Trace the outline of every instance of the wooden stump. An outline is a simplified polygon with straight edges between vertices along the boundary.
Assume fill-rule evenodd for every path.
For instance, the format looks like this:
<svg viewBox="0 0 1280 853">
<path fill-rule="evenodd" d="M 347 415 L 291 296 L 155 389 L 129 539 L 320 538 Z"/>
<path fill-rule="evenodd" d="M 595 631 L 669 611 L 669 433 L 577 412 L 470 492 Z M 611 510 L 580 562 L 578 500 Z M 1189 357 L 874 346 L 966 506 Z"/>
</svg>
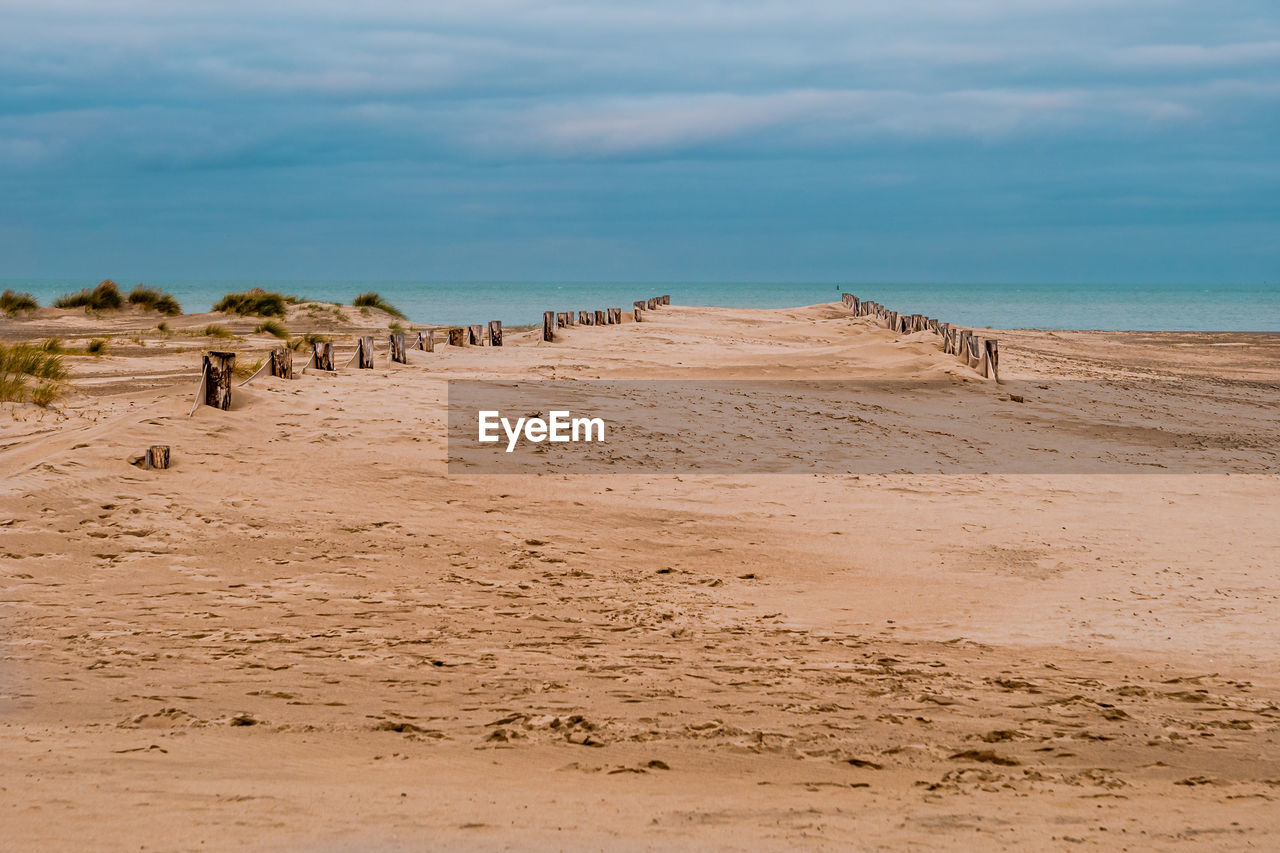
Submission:
<svg viewBox="0 0 1280 853">
<path fill-rule="evenodd" d="M 554 317 L 554 312 L 550 311 L 545 311 L 543 317 L 542 340 L 545 342 L 551 342 L 555 340 L 554 333 L 555 324 Z"/>
<path fill-rule="evenodd" d="M 407 355 L 405 349 L 405 341 L 403 333 L 393 333 L 389 335 L 389 348 L 390 360 L 393 362 L 407 364 Z"/>
<path fill-rule="evenodd" d="M 235 353 L 211 351 L 204 356 L 203 363 L 205 374 L 205 405 L 224 410 L 229 409 L 231 401 L 231 385 L 236 357 Z"/>
<path fill-rule="evenodd" d="M 374 366 L 374 357 L 373 338 L 370 334 L 369 336 L 363 336 L 358 339 L 357 362 L 358 369 L 372 369 Z"/>
<path fill-rule="evenodd" d="M 586 311 L 578 311 L 578 323 L 581 325 L 591 325 L 591 315 Z"/>
<path fill-rule="evenodd" d="M 473 324 L 468 327 L 468 340 L 470 345 L 475 346 L 482 346 L 484 339 L 484 326 L 480 324 Z"/>
<path fill-rule="evenodd" d="M 990 377 L 999 383 L 998 368 L 999 355 L 998 352 L 998 343 L 996 339 L 988 339 L 984 340 L 986 361 L 989 367 Z"/>
<path fill-rule="evenodd" d="M 601 310 L 596 310 L 594 313 L 594 325 L 606 325 L 605 312 Z"/>
<path fill-rule="evenodd" d="M 448 331 L 448 346 L 461 347 L 465 346 L 465 342 L 466 330 L 461 327 L 450 327 Z"/>
<path fill-rule="evenodd" d="M 415 344 L 415 348 L 427 352 L 434 352 L 433 334 L 433 330 L 419 331 Z"/>
<path fill-rule="evenodd" d="M 609 314 L 609 322 L 612 324 L 621 324 L 622 320 L 621 319 L 622 309 L 617 307 L 607 309 Z"/>
<path fill-rule="evenodd" d="M 661 304 L 665 306 L 670 304 L 670 295 L 664 295 L 660 297 Z"/>
<path fill-rule="evenodd" d="M 283 346 L 273 350 L 270 354 L 270 372 L 272 376 L 288 379 L 293 379 L 293 352 L 289 347 Z"/>
<path fill-rule="evenodd" d="M 493 320 L 488 323 L 490 346 L 499 347 L 503 345 L 502 322 L 498 320 Z"/>
<path fill-rule="evenodd" d="M 562 328 L 568 325 L 567 312 L 556 312 L 556 324 L 557 328 Z"/>
<path fill-rule="evenodd" d="M 655 310 L 657 306 L 658 300 L 655 298 L 650 298 L 647 300 L 646 307 L 649 310 Z"/>
<path fill-rule="evenodd" d="M 144 463 L 143 467 L 146 469 L 168 469 L 170 465 L 170 447 L 166 445 L 153 445 L 146 449 L 144 457 Z"/>
<path fill-rule="evenodd" d="M 575 312 L 572 310 L 565 312 L 566 320 L 566 325 L 571 327 L 575 325 Z"/>
<path fill-rule="evenodd" d="M 333 343 L 327 342 L 313 342 L 313 363 L 318 370 L 334 371 L 333 356 Z"/>
<path fill-rule="evenodd" d="M 645 306 L 645 302 L 638 300 L 633 302 L 633 309 L 634 319 L 637 323 L 642 322 L 642 316 Z"/>
</svg>

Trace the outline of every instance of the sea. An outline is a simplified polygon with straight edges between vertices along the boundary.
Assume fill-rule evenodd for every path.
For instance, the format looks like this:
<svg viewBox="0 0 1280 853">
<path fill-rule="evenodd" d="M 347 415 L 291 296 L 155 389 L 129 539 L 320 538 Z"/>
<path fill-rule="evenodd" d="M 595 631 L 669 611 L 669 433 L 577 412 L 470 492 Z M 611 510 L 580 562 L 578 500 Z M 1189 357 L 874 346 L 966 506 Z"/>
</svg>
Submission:
<svg viewBox="0 0 1280 853">
<path fill-rule="evenodd" d="M 315 300 L 348 303 L 360 292 L 375 291 L 402 311 L 411 321 L 426 324 L 459 325 L 501 320 L 507 326 L 538 324 L 545 310 L 563 311 L 619 307 L 629 309 L 634 301 L 669 293 L 672 304 L 750 308 L 781 308 L 839 301 L 842 291 L 873 300 L 902 313 L 920 313 L 965 326 L 1014 329 L 1184 331 L 1280 331 L 1280 284 L 1107 284 L 743 282 L 470 282 L 311 280 L 147 280 L 145 284 L 171 292 L 189 313 L 206 311 L 226 292 L 258 287 Z M 95 280 L 0 280 L 0 287 L 30 292 L 45 306 L 64 293 L 95 285 Z M 137 282 L 117 278 L 123 290 Z"/>
</svg>

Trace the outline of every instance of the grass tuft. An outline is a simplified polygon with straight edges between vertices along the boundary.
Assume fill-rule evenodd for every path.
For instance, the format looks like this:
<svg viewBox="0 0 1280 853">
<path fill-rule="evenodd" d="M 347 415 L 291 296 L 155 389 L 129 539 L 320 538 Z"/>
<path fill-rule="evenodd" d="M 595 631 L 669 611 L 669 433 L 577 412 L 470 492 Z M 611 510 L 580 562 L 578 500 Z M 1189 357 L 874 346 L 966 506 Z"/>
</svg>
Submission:
<svg viewBox="0 0 1280 853">
<path fill-rule="evenodd" d="M 109 279 L 101 282 L 94 289 L 84 289 L 76 293 L 66 294 L 55 300 L 54 306 L 61 309 L 82 308 L 91 311 L 118 310 L 124 305 L 124 299 L 115 282 Z"/>
<path fill-rule="evenodd" d="M 328 337 L 314 332 L 309 332 L 290 340 L 289 345 L 292 350 L 299 351 L 303 349 L 312 347 L 315 343 L 326 342 L 330 340 Z"/>
<path fill-rule="evenodd" d="M 277 338 L 288 340 L 289 334 L 285 326 L 277 320 L 266 320 L 258 325 L 255 329 L 255 333 L 264 333 L 272 335 Z"/>
<path fill-rule="evenodd" d="M 397 308 L 384 300 L 377 292 L 367 292 L 358 295 L 353 301 L 352 306 L 362 308 L 376 308 L 401 319 L 405 319 L 405 315 Z"/>
<path fill-rule="evenodd" d="M 46 401 L 38 405 L 47 405 L 61 392 L 61 384 L 67 378 L 67 369 L 60 354 L 47 351 L 44 347 L 27 344 L 6 345 L 0 342 L 0 401 L 21 402 L 29 398 L 38 403 L 37 397 Z M 27 385 L 30 379 L 44 380 L 35 390 L 29 391 Z"/>
<path fill-rule="evenodd" d="M 217 324 L 208 324 L 202 331 L 203 336 L 207 337 L 224 338 L 230 338 L 234 337 L 233 333 L 224 326 Z"/>
<path fill-rule="evenodd" d="M 86 353 L 93 355 L 105 355 L 108 347 L 108 339 L 104 338 L 95 338 L 86 343 Z"/>
<path fill-rule="evenodd" d="M 130 304 L 137 305 L 146 310 L 153 310 L 165 315 L 174 316 L 182 313 L 181 306 L 171 294 L 158 289 L 138 284 L 129 294 L 127 299 Z"/>
<path fill-rule="evenodd" d="M 29 293 L 21 292 L 16 292 L 11 289 L 6 289 L 0 296 L 0 311 L 11 316 L 23 312 L 30 312 L 38 309 L 39 305 L 35 298 Z"/>
<path fill-rule="evenodd" d="M 244 292 L 235 292 L 224 295 L 220 301 L 212 307 L 214 311 L 244 315 L 253 315 L 267 317 L 284 317 L 286 313 L 286 305 L 291 299 L 277 292 L 267 292 L 260 288 L 254 288 Z"/>
<path fill-rule="evenodd" d="M 233 371 L 233 375 L 238 378 L 247 378 L 257 372 L 265 363 L 265 358 L 260 358 L 252 362 L 237 358 Z"/>
</svg>

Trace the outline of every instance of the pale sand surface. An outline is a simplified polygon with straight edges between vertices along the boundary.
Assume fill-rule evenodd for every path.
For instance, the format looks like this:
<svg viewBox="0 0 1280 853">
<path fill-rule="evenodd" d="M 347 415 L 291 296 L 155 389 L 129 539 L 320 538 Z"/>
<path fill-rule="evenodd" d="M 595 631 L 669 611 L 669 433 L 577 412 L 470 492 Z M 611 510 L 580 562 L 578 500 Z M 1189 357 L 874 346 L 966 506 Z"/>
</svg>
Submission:
<svg viewBox="0 0 1280 853">
<path fill-rule="evenodd" d="M 1000 332 L 1003 386 L 978 380 L 923 335 L 899 337 L 832 306 L 760 311 L 670 307 L 645 324 L 572 329 L 554 346 L 509 333 L 507 347 L 410 354 L 410 366 L 254 381 L 229 413 L 191 406 L 202 341 L 154 333 L 156 318 L 127 312 L 111 320 L 49 311 L 22 322 L 0 320 L 0 338 L 117 334 L 111 356 L 70 358 L 80 391 L 51 412 L 6 404 L 0 415 L 0 832 L 7 849 L 313 850 L 466 849 L 1264 850 L 1280 848 L 1280 574 L 1280 468 L 1275 455 L 1280 339 L 1261 335 Z M 1118 461 L 1110 474 L 870 475 L 446 475 L 444 379 L 465 377 L 934 379 L 947 387 L 894 403 L 932 419 L 941 406 L 979 412 L 1033 444 L 1049 434 L 1088 455 L 1121 440 L 1204 456 L 1224 473 L 1162 474 Z M 173 446 L 173 469 L 143 472 L 124 461 L 152 442 Z M 169 321 L 177 329 L 218 321 L 246 333 L 258 322 L 201 315 Z M 1104 380 L 1113 391 L 1077 401 L 1070 379 Z M 345 332 L 386 321 L 346 309 Z M 333 327 L 336 316 L 306 322 L 295 308 L 290 330 Z M 274 343 L 261 334 L 224 345 L 244 353 Z M 928 432 L 941 448 L 957 440 L 943 427 Z"/>
</svg>

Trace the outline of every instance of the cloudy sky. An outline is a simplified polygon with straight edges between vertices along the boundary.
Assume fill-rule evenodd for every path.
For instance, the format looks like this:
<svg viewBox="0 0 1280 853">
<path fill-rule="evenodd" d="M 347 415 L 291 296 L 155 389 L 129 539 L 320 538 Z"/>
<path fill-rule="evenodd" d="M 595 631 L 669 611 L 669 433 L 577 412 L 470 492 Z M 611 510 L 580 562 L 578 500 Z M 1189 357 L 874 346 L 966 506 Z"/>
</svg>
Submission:
<svg viewBox="0 0 1280 853">
<path fill-rule="evenodd" d="M 1280 9 L 1274 0 L 983 0 L 628 2 L 233 0 L 0 0 L 0 278 L 112 275 L 121 278 L 327 278 L 713 280 L 1280 281 Z"/>
</svg>

